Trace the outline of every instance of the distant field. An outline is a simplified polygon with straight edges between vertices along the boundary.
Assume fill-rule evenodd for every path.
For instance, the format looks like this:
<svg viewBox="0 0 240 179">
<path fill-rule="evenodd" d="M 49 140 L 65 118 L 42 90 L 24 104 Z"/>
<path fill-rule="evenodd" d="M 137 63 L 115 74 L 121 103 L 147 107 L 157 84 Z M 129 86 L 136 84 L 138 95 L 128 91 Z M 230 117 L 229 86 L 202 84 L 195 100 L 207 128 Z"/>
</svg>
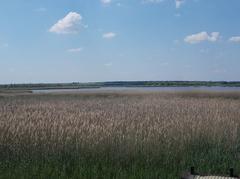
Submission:
<svg viewBox="0 0 240 179">
<path fill-rule="evenodd" d="M 226 170 L 233 167 L 239 170 L 235 171 L 240 174 L 240 92 L 135 92 L 125 92 L 54 94 L 38 94 L 22 93 L 7 95 L 0 91 L 0 178 L 137 178 L 146 178 L 177 179 L 183 171 L 194 165 L 201 173 L 211 173 L 226 174 Z"/>
</svg>

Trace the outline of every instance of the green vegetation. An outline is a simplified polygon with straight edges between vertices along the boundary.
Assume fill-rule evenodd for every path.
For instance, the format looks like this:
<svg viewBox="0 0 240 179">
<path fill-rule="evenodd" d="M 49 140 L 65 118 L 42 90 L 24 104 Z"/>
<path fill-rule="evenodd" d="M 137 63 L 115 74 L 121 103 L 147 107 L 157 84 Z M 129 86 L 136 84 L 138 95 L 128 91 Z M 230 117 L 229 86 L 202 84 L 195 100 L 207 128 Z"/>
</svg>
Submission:
<svg viewBox="0 0 240 179">
<path fill-rule="evenodd" d="M 103 93 L 65 94 L 47 94 L 43 95 L 27 94 L 5 96 L 0 94 L 0 178 L 110 178 L 149 178 L 176 179 L 187 169 L 191 166 L 196 166 L 198 171 L 205 173 L 212 173 L 225 174 L 228 168 L 233 167 L 240 171 L 240 93 L 236 92 L 151 92 L 146 93 L 140 92 L 111 92 Z"/>
<path fill-rule="evenodd" d="M 214 86 L 235 87 L 240 87 L 240 82 L 234 82 L 218 81 L 216 82 L 212 81 L 120 81 L 116 82 L 103 82 L 83 83 L 77 83 L 79 82 L 71 83 L 51 83 L 31 84 L 14 84 L 0 85 L 0 90 L 26 90 L 57 89 L 74 89 L 89 88 L 110 87 L 173 87 L 198 86 Z"/>
<path fill-rule="evenodd" d="M 39 84 L 12 84 L 0 85 L 0 89 L 3 90 L 30 90 L 53 89 L 72 89 L 89 88 L 96 88 L 101 87 L 96 83 L 43 83 Z"/>
</svg>

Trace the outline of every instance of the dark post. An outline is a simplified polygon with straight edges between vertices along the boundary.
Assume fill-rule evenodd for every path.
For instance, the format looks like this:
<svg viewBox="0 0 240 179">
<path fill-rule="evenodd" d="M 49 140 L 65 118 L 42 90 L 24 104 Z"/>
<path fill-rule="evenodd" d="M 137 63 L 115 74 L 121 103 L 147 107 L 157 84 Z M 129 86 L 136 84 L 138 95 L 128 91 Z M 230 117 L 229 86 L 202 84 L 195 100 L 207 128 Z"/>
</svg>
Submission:
<svg viewBox="0 0 240 179">
<path fill-rule="evenodd" d="M 234 177 L 234 169 L 232 168 L 230 168 L 230 177 Z"/>
<path fill-rule="evenodd" d="M 190 172 L 191 175 L 195 175 L 195 172 L 194 167 L 191 167 Z"/>
</svg>

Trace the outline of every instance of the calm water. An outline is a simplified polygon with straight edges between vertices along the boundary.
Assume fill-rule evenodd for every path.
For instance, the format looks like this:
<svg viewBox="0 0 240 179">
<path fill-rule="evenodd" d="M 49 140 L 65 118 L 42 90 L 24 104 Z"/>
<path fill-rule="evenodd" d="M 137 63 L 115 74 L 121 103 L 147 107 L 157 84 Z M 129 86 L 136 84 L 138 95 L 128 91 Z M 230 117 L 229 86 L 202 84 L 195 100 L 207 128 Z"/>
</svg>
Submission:
<svg viewBox="0 0 240 179">
<path fill-rule="evenodd" d="M 70 92 L 98 92 L 117 91 L 145 91 L 149 92 L 154 91 L 152 92 L 161 91 L 227 91 L 239 91 L 240 93 L 240 87 L 101 87 L 103 88 L 84 89 L 59 89 L 41 90 L 33 90 L 33 93 L 51 93 Z"/>
</svg>

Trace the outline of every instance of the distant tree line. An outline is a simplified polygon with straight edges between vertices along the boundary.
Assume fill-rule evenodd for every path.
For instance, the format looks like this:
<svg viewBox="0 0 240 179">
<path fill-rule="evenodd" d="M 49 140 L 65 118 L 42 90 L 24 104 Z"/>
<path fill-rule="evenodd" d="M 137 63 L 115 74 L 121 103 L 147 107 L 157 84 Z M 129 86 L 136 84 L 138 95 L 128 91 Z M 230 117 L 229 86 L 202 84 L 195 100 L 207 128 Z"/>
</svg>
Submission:
<svg viewBox="0 0 240 179">
<path fill-rule="evenodd" d="M 102 82 L 82 83 L 77 82 L 69 83 L 45 83 L 31 84 L 33 83 L 25 84 L 10 84 L 0 85 L 0 89 L 27 89 L 31 90 L 32 89 L 72 89 L 89 88 L 110 87 L 177 87 L 196 86 L 194 87 L 203 86 L 209 86 L 209 87 L 213 86 L 234 87 L 240 87 L 240 81 L 188 81 L 113 81 L 111 82 Z"/>
<path fill-rule="evenodd" d="M 116 86 L 122 87 L 120 86 L 128 87 L 132 87 L 130 86 L 137 87 L 146 87 L 168 87 L 191 86 L 219 86 L 240 87 L 240 82 L 236 82 L 218 81 L 133 81 L 129 82 L 125 81 L 119 81 L 117 82 L 105 82 L 104 81 L 103 86 L 107 87 Z"/>
</svg>

